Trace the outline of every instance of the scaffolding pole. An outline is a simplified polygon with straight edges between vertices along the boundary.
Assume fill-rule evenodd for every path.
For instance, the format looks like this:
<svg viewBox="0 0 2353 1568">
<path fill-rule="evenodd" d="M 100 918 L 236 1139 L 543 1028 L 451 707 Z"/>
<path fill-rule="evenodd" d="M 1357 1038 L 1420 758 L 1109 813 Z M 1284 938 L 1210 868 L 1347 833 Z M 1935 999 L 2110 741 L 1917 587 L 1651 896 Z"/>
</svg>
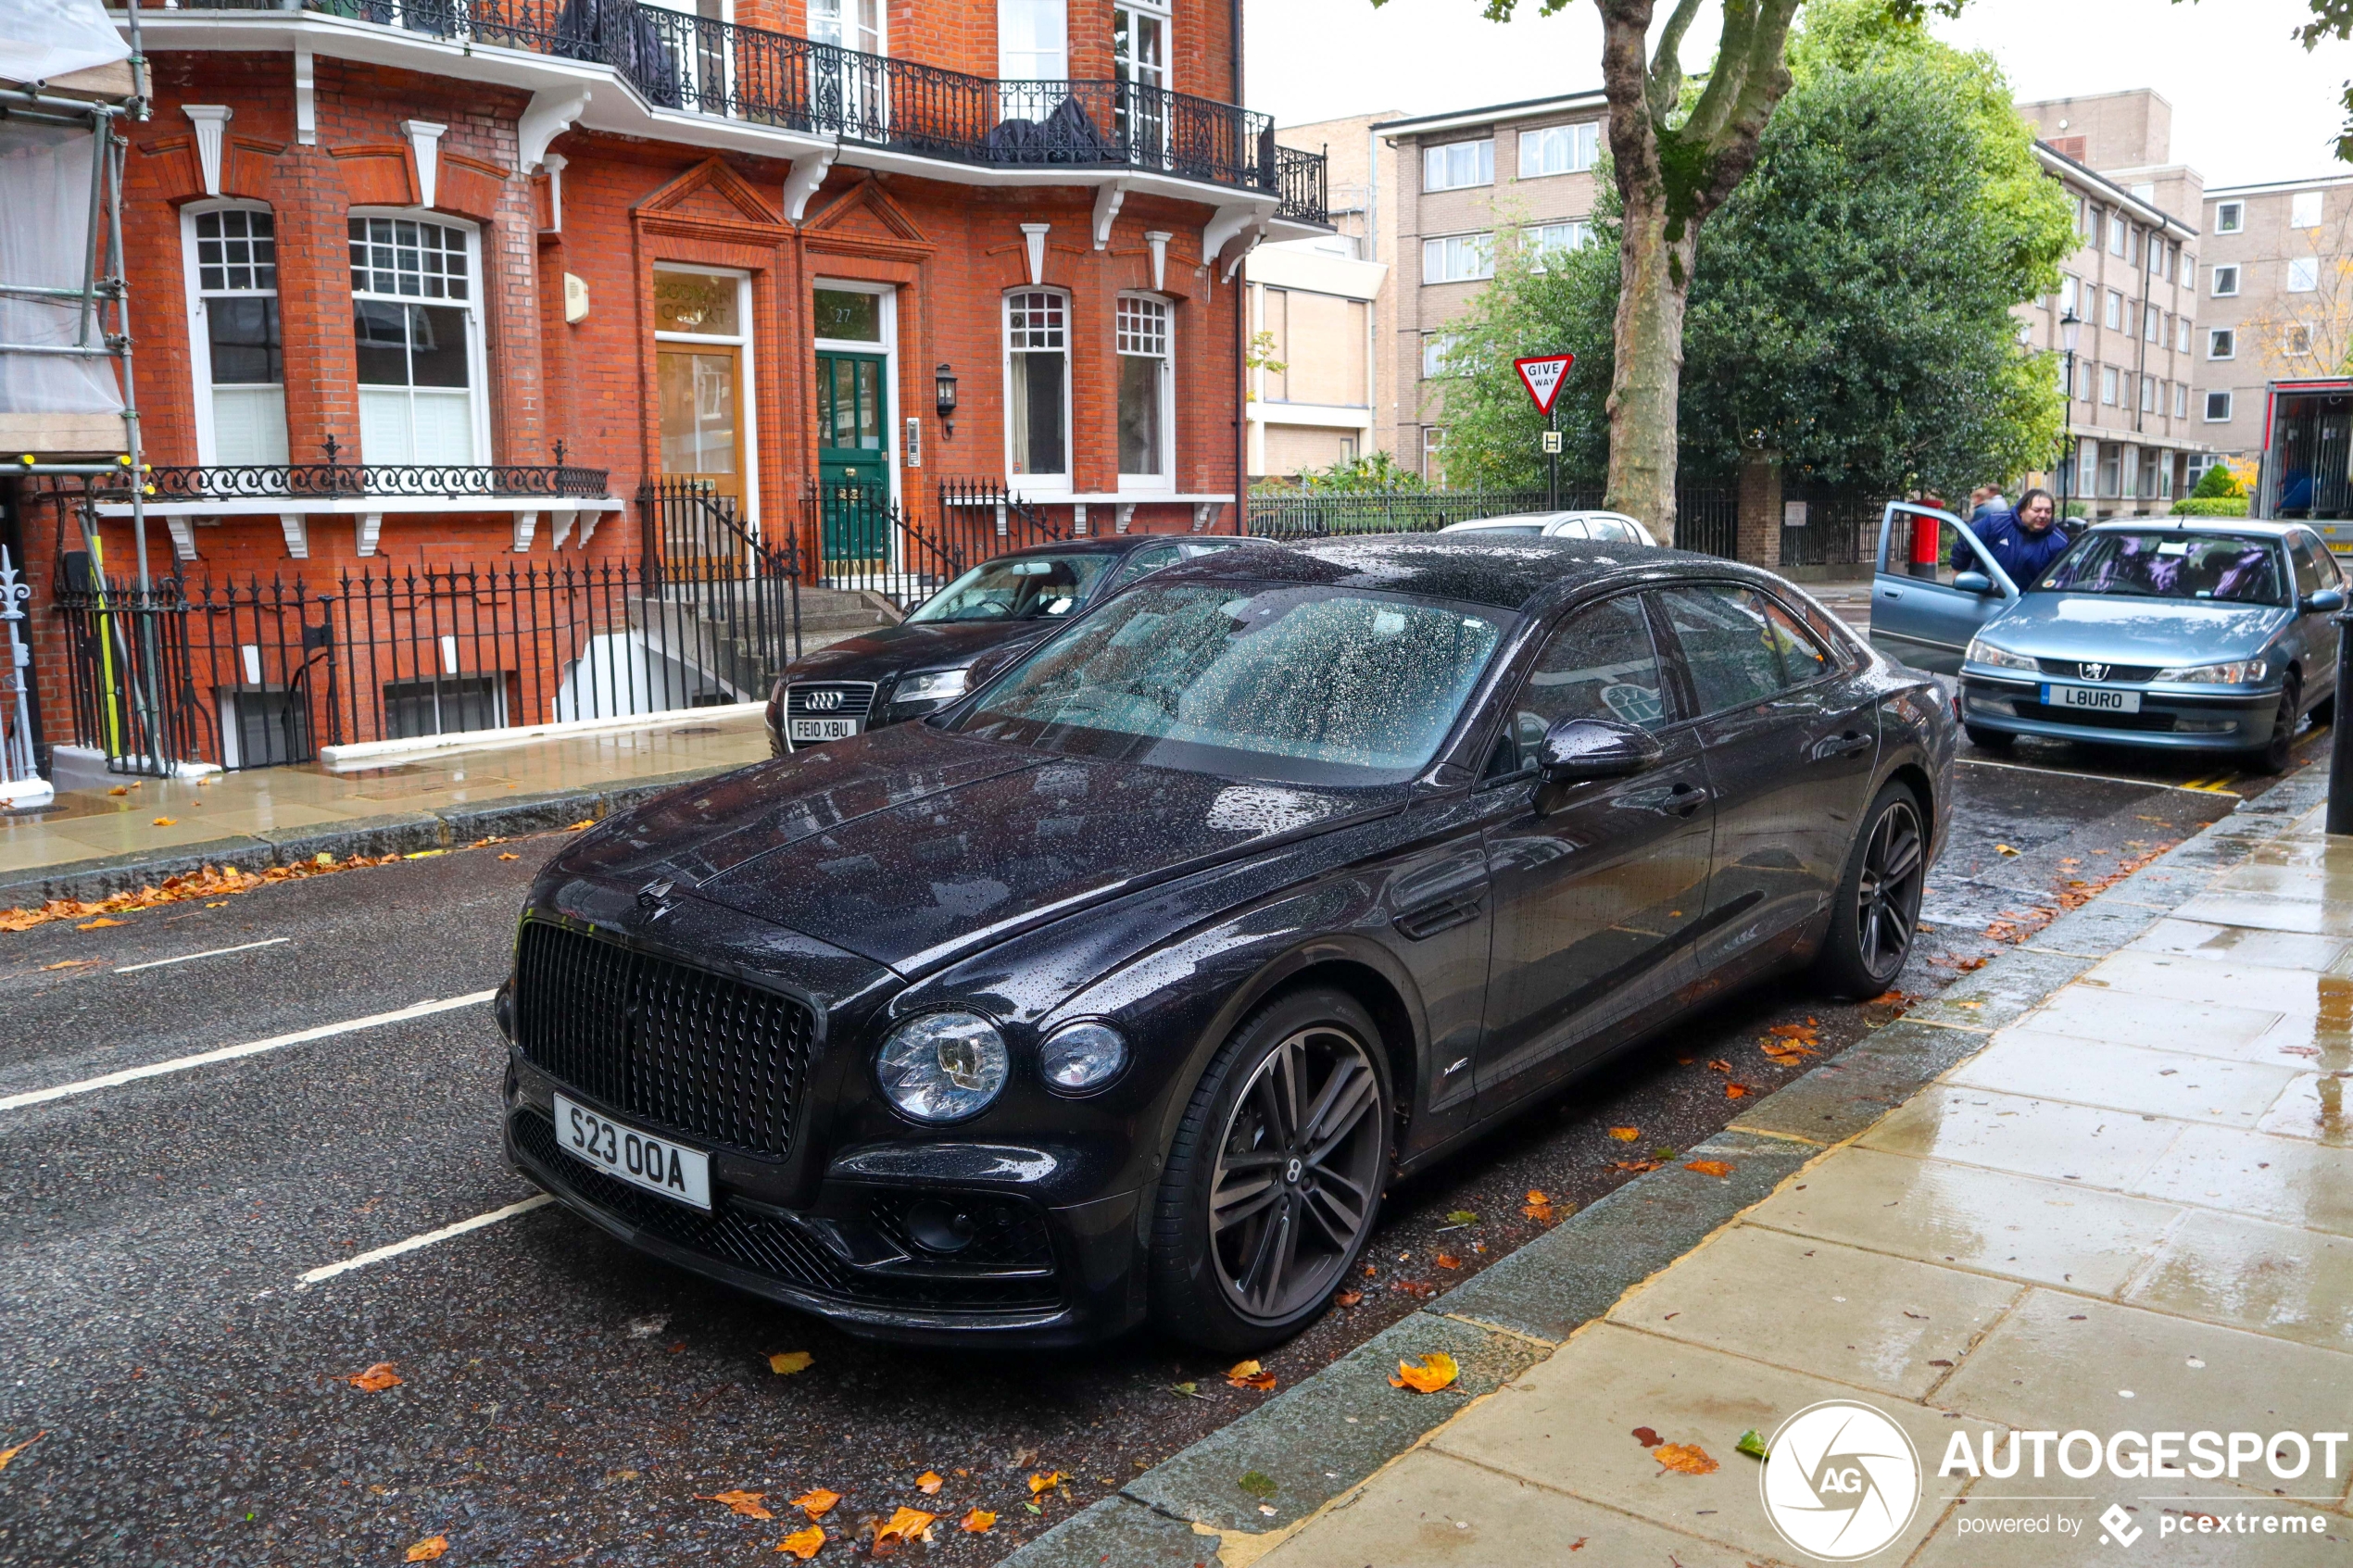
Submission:
<svg viewBox="0 0 2353 1568">
<path fill-rule="evenodd" d="M 12 284 L 0 280 L 0 294 L 78 301 L 76 341 L 69 345 L 0 345 L 0 353 L 114 359 L 121 395 L 125 449 L 115 463 L 44 462 L 27 453 L 10 466 L 22 475 L 82 479 L 77 521 L 103 591 L 104 557 L 95 525 L 94 479 L 117 476 L 128 483 L 138 591 L 132 616 L 143 657 L 132 661 L 120 625 L 112 627 L 106 658 L 122 657 L 136 728 L 151 771 L 169 777 L 176 766 L 168 740 L 144 502 L 150 492 L 135 383 L 120 195 L 128 144 L 120 122 L 147 120 L 152 111 L 138 5 L 126 8 L 132 94 L 122 101 L 84 99 L 56 94 L 40 82 L 0 89 L 0 119 L 91 127 L 94 138 L 83 275 L 80 288 Z M 107 714 L 109 740 L 120 735 L 119 714 Z M 109 766 L 120 753 L 109 744 Z"/>
</svg>

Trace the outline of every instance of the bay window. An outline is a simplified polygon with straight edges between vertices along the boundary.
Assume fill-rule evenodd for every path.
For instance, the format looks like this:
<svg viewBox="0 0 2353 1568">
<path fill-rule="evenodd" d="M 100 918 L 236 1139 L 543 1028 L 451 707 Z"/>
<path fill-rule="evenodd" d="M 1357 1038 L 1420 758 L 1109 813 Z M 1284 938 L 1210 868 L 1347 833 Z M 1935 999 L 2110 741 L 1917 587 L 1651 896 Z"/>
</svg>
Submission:
<svg viewBox="0 0 2353 1568">
<path fill-rule="evenodd" d="M 1119 472 L 1122 488 L 1166 488 L 1173 471 L 1170 460 L 1172 408 L 1171 307 L 1160 299 L 1123 295 L 1116 301 L 1115 343 L 1120 372 L 1118 416 Z"/>
<path fill-rule="evenodd" d="M 289 461 L 273 215 L 267 209 L 237 207 L 192 211 L 183 217 L 183 253 L 190 260 L 191 358 L 196 394 L 199 460 L 222 465 L 283 465 Z"/>
<path fill-rule="evenodd" d="M 1068 295 L 1053 290 L 1021 290 L 1006 296 L 1005 316 L 1008 458 L 1008 474 L 1029 479 L 1034 486 L 1068 488 L 1071 475 L 1068 439 L 1069 374 Z"/>
<path fill-rule="evenodd" d="M 452 224 L 406 217 L 354 216 L 348 222 L 362 458 L 371 464 L 474 464 L 487 447 L 486 413 L 480 395 L 479 323 L 475 309 L 473 232 Z"/>
</svg>

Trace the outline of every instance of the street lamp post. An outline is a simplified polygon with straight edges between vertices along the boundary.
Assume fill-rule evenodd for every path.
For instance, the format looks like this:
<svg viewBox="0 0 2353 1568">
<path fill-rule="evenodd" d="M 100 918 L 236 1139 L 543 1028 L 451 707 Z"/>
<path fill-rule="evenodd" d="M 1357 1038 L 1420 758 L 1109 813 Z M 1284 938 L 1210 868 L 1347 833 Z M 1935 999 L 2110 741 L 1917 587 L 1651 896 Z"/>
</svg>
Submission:
<svg viewBox="0 0 2353 1568">
<path fill-rule="evenodd" d="M 2073 373 L 2082 324 L 2074 309 L 2070 307 L 2064 311 L 2060 320 L 2061 342 L 2065 356 L 2062 429 L 2060 445 L 2059 507 L 2058 523 L 2063 528 L 2070 527 L 2068 508 L 2070 498 L 2071 482 L 2076 465 L 2071 428 L 2074 379 Z"/>
</svg>

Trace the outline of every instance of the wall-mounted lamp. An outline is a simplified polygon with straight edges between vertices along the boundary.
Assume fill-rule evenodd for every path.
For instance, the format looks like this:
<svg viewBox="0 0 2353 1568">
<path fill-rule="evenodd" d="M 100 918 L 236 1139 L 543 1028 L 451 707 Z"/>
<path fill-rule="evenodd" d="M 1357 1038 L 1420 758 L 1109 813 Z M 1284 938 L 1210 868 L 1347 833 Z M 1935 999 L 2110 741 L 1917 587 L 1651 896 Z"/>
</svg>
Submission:
<svg viewBox="0 0 2353 1568">
<path fill-rule="evenodd" d="M 950 364 L 941 362 L 936 370 L 936 410 L 942 423 L 944 435 L 952 439 L 954 416 L 958 404 L 958 380 Z"/>
</svg>

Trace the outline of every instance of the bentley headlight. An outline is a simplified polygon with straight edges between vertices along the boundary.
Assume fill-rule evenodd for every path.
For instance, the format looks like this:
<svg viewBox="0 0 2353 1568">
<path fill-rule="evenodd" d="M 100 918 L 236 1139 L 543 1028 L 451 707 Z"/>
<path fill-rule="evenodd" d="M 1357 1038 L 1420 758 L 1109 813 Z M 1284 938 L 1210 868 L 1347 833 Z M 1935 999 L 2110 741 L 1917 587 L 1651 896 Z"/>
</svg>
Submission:
<svg viewBox="0 0 2353 1568">
<path fill-rule="evenodd" d="M 901 681 L 891 695 L 893 702 L 940 701 L 963 696 L 968 688 L 968 670 L 960 669 L 911 675 Z"/>
<path fill-rule="evenodd" d="M 1099 1087 L 1116 1076 L 1126 1064 L 1128 1050 L 1123 1036 L 1110 1026 L 1097 1022 L 1081 1022 L 1058 1031 L 1044 1043 L 1040 1054 L 1040 1070 L 1050 1087 L 1066 1093 L 1080 1093 Z"/>
<path fill-rule="evenodd" d="M 1965 654 L 1965 661 L 1993 668 L 2035 671 L 2040 669 L 2036 659 L 2010 651 L 1990 643 L 1982 636 L 1972 638 Z"/>
<path fill-rule="evenodd" d="M 987 1019 L 963 1010 L 923 1013 L 900 1023 L 886 1038 L 877 1056 L 877 1074 L 885 1094 L 900 1111 L 922 1123 L 943 1123 L 963 1120 L 986 1109 L 1000 1092 L 1008 1078 L 1008 1053 L 999 1030 Z"/>
<path fill-rule="evenodd" d="M 2160 669 L 2155 678 L 2159 681 L 2193 684 L 2250 684 L 2262 681 L 2268 665 L 2265 659 L 2258 659 L 2190 667 Z"/>
</svg>

